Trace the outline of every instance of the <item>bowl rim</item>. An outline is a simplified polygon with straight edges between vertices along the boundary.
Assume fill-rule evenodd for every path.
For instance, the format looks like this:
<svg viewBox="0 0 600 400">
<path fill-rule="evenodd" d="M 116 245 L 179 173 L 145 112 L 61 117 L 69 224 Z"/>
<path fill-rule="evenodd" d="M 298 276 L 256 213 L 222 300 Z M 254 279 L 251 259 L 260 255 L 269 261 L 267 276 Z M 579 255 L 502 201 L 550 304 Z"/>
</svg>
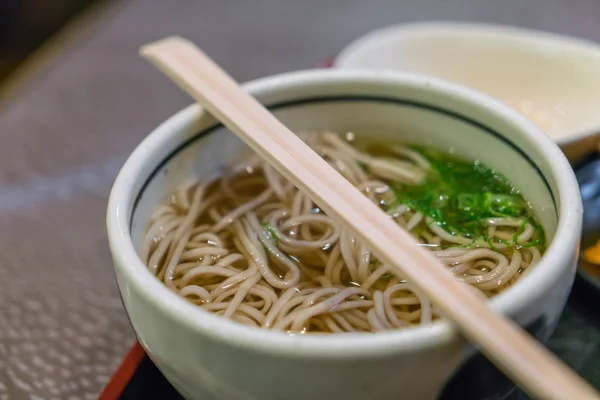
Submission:
<svg viewBox="0 0 600 400">
<path fill-rule="evenodd" d="M 462 32 L 469 31 L 475 38 L 484 35 L 491 35 L 495 38 L 501 38 L 507 40 L 517 40 L 523 43 L 536 44 L 542 44 L 575 49 L 600 57 L 600 44 L 588 39 L 547 31 L 500 24 L 453 21 L 421 21 L 390 25 L 370 31 L 355 39 L 342 49 L 333 60 L 332 68 L 349 69 L 357 68 L 350 60 L 356 57 L 356 54 L 361 53 L 384 40 L 389 41 L 406 36 L 437 31 Z M 557 137 L 554 141 L 560 146 L 566 146 L 580 141 L 586 138 L 600 133 L 600 121 L 595 125 L 575 130 L 571 133 Z"/>
<path fill-rule="evenodd" d="M 392 354 L 437 347 L 452 342 L 458 337 L 456 329 L 448 321 L 439 321 L 429 325 L 372 334 L 312 335 L 293 335 L 245 326 L 204 311 L 173 292 L 151 274 L 139 257 L 130 236 L 128 211 L 137 194 L 134 186 L 139 177 L 154 169 L 160 160 L 152 160 L 153 153 L 184 128 L 192 126 L 203 110 L 199 105 L 193 104 L 175 114 L 162 123 L 139 144 L 124 164 L 115 181 L 109 197 L 106 221 L 109 244 L 113 257 L 115 270 L 144 302 L 195 333 L 241 348 L 300 357 L 316 357 L 345 358 L 387 356 Z M 359 82 L 375 84 L 407 85 L 423 87 L 459 97 L 477 107 L 510 121 L 515 128 L 544 149 L 543 153 L 551 170 L 550 176 L 556 183 L 558 190 L 559 216 L 555 236 L 537 267 L 504 292 L 490 300 L 491 308 L 503 314 L 512 313 L 531 301 L 552 285 L 569 264 L 565 259 L 568 250 L 577 248 L 578 236 L 571 233 L 579 230 L 581 225 L 581 201 L 575 176 L 567 160 L 555 143 L 532 123 L 507 106 L 473 90 L 451 83 L 414 74 L 326 69 L 285 73 L 252 81 L 243 86 L 252 95 L 259 97 L 273 93 L 281 93 L 310 84 L 332 84 L 347 85 Z M 122 296 L 128 295 L 119 287 Z"/>
</svg>

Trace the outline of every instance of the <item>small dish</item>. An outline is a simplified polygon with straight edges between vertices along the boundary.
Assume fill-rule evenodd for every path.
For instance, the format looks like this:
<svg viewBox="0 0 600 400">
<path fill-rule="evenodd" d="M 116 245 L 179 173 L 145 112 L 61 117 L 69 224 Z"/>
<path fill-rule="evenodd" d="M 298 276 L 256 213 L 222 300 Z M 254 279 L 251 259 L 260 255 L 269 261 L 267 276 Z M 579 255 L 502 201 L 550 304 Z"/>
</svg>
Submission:
<svg viewBox="0 0 600 400">
<path fill-rule="evenodd" d="M 335 60 L 333 67 L 355 69 L 393 69 L 433 76 L 465 85 L 492 96 L 524 114 L 556 141 L 571 162 L 578 160 L 595 147 L 600 137 L 600 114 L 596 111 L 600 100 L 600 46 L 589 41 L 550 33 L 504 26 L 463 23 L 441 23 L 431 22 L 393 26 L 374 31 L 358 39 L 345 48 Z"/>
</svg>

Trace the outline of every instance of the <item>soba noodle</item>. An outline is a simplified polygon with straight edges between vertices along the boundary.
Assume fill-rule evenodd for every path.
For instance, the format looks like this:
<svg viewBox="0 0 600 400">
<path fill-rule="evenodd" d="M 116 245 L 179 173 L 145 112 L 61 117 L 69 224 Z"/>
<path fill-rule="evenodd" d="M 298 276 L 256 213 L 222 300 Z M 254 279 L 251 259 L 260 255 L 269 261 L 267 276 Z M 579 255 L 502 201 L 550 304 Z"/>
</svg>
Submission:
<svg viewBox="0 0 600 400">
<path fill-rule="evenodd" d="M 428 323 L 440 317 L 439 311 L 421 292 L 392 268 L 379 262 L 369 249 L 358 242 L 334 220 L 326 215 L 306 196 L 255 155 L 251 155 L 224 171 L 181 188 L 173 194 L 170 203 L 159 206 L 153 215 L 144 240 L 142 256 L 150 271 L 170 289 L 203 309 L 244 324 L 294 333 L 314 332 L 329 333 L 381 331 Z M 387 212 L 390 217 L 410 231 L 423 246 L 427 246 L 456 277 L 470 285 L 483 296 L 491 297 L 512 284 L 524 270 L 538 262 L 543 251 L 543 233 L 526 208 L 517 208 L 517 214 L 500 210 L 476 221 L 483 236 L 457 230 L 414 202 L 403 202 L 401 194 L 419 186 L 432 170 L 432 159 L 416 149 L 407 147 L 394 147 L 384 155 L 356 145 L 351 134 L 344 138 L 333 132 L 303 134 L 301 138 L 371 200 Z M 458 201 L 473 201 L 469 196 Z M 473 206 L 459 208 L 468 212 Z"/>
</svg>

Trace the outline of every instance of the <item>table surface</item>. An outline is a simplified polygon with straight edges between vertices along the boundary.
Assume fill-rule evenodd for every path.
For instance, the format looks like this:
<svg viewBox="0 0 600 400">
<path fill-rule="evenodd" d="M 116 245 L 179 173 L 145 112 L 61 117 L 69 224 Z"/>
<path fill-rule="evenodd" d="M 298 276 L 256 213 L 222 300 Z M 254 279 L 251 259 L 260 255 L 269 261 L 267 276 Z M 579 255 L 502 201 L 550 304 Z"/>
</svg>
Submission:
<svg viewBox="0 0 600 400">
<path fill-rule="evenodd" d="M 54 57 L 7 99 L 5 94 L 0 109 L 0 399 L 95 399 L 134 339 L 118 295 L 105 235 L 105 209 L 110 186 L 120 166 L 139 141 L 161 121 L 191 101 L 137 55 L 138 46 L 167 35 L 179 34 L 194 40 L 240 81 L 284 71 L 311 67 L 335 54 L 354 38 L 370 30 L 389 24 L 420 20 L 472 20 L 545 29 L 600 41 L 600 2 L 596 0 L 511 0 L 495 1 L 461 0 L 422 0 L 415 2 L 392 0 L 306 0 L 302 1 L 256 0 L 198 1 L 184 0 L 134 0 L 116 3 L 116 12 L 103 12 L 89 29 L 72 30 L 70 40 L 56 44 Z M 581 337 L 573 342 L 560 345 L 592 354 L 600 339 Z"/>
</svg>

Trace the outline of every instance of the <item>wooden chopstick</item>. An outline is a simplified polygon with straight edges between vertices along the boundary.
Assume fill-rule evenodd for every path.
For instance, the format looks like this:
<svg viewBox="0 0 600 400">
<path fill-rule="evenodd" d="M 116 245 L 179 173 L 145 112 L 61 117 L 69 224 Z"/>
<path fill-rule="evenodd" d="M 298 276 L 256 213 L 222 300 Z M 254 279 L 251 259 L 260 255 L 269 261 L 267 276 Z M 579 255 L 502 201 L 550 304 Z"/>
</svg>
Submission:
<svg viewBox="0 0 600 400">
<path fill-rule="evenodd" d="M 599 395 L 589 384 L 512 321 L 495 313 L 464 284 L 458 280 L 428 251 L 419 247 L 411 235 L 392 220 L 279 121 L 192 43 L 182 38 L 172 37 L 144 46 L 140 53 L 195 99 L 277 170 L 312 199 L 315 203 L 338 221 L 364 243 L 368 244 L 378 259 L 399 269 L 404 277 L 421 289 L 459 328 L 489 358 L 528 393 L 536 398 L 569 400 L 598 399 Z"/>
</svg>

